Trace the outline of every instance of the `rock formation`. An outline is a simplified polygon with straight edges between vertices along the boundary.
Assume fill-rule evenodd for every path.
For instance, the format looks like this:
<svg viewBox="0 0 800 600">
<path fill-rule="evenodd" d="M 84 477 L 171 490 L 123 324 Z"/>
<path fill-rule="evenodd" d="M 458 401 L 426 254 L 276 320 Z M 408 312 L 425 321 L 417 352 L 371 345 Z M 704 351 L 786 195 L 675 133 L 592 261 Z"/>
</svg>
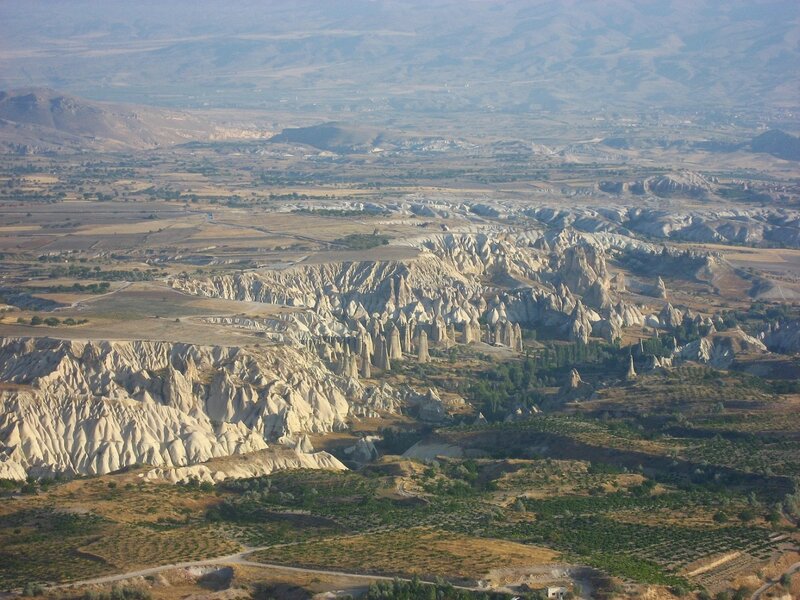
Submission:
<svg viewBox="0 0 800 600">
<path fill-rule="evenodd" d="M 403 356 L 400 338 L 400 333 L 397 327 L 392 326 L 390 331 L 389 346 L 389 358 L 392 360 L 402 360 Z"/>
<path fill-rule="evenodd" d="M 764 344 L 772 351 L 786 353 L 788 354 L 800 352 L 800 321 L 795 320 L 791 321 L 779 321 L 772 324 L 761 334 Z"/>
<path fill-rule="evenodd" d="M 629 363 L 626 375 L 626 380 L 629 381 L 636 379 L 637 375 L 634 366 L 634 362 L 633 357 L 631 354 L 629 357 Z"/>
<path fill-rule="evenodd" d="M 768 350 L 763 342 L 745 333 L 739 328 L 703 337 L 678 348 L 675 352 L 675 357 L 681 360 L 689 360 L 708 364 L 717 368 L 725 369 L 730 367 L 739 354 L 762 354 Z"/>
<path fill-rule="evenodd" d="M 371 359 L 370 354 L 368 348 L 366 344 L 362 344 L 362 350 L 360 360 L 360 375 L 362 378 L 369 379 L 371 376 Z"/>
<path fill-rule="evenodd" d="M 430 357 L 428 351 L 428 341 L 426 332 L 424 330 L 420 330 L 420 331 L 417 343 L 417 361 L 420 363 L 426 363 L 430 361 Z"/>
<path fill-rule="evenodd" d="M 659 275 L 656 286 L 654 287 L 653 292 L 654 297 L 666 300 L 668 296 L 666 286 L 662 278 Z"/>
<path fill-rule="evenodd" d="M 662 326 L 672 329 L 679 327 L 683 321 L 683 316 L 680 310 L 676 309 L 669 303 L 667 303 L 659 314 L 659 320 Z"/>
<path fill-rule="evenodd" d="M 161 467 L 153 468 L 144 475 L 147 480 L 164 480 L 176 483 L 185 483 L 189 481 L 216 483 L 230 479 L 261 477 L 280 470 L 293 469 L 322 469 L 336 471 L 346 470 L 345 466 L 337 459 L 327 452 L 304 452 L 300 450 L 280 447 L 273 447 L 247 455 L 238 455 L 220 459 L 215 459 L 205 463 L 174 467 Z"/>
<path fill-rule="evenodd" d="M 261 450 L 275 442 L 292 443 L 298 434 L 327 432 L 345 428 L 350 414 L 368 408 L 371 401 L 367 391 L 351 378 L 337 376 L 312 352 L 282 345 L 255 349 L 156 342 L 66 341 L 43 338 L 0 339 L 0 381 L 16 385 L 0 393 L 0 471 L 17 479 L 25 474 L 47 475 L 59 472 L 78 474 L 101 474 L 139 463 L 165 467 L 183 466 L 219 457 Z"/>
</svg>

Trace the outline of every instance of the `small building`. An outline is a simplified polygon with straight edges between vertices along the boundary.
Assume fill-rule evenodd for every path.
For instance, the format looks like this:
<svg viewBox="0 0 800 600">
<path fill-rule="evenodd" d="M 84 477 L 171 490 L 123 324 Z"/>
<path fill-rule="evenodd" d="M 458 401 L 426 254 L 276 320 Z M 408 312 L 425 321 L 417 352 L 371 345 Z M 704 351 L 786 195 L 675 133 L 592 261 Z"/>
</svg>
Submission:
<svg viewBox="0 0 800 600">
<path fill-rule="evenodd" d="M 548 587 L 546 591 L 548 599 L 561 600 L 565 600 L 569 591 L 566 587 Z"/>
</svg>

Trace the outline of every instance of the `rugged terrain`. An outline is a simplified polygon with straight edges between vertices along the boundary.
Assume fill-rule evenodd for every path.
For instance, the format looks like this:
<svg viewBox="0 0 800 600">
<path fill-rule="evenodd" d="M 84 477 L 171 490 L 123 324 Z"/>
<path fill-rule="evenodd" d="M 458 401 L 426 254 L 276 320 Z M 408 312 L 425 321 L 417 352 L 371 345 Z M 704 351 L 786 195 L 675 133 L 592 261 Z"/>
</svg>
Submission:
<svg viewBox="0 0 800 600">
<path fill-rule="evenodd" d="M 800 547 L 800 182 L 797 151 L 797 10 L 793 2 L 533 3 L 377 2 L 240 3 L 223 12 L 209 2 L 186 3 L 5 3 L 0 28 L 0 316 L 0 588 L 5 595 L 90 600 L 328 598 L 543 598 L 786 598 L 798 596 Z"/>
</svg>

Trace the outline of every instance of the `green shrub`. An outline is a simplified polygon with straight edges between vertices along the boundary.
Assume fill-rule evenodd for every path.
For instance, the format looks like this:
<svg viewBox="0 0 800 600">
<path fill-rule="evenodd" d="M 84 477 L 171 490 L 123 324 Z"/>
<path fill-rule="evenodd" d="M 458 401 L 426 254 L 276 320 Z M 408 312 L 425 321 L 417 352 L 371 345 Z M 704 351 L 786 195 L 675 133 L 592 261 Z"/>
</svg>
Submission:
<svg viewBox="0 0 800 600">
<path fill-rule="evenodd" d="M 43 595 L 44 591 L 43 587 L 39 584 L 29 582 L 25 584 L 22 591 L 22 595 L 28 597 L 39 596 Z"/>
</svg>

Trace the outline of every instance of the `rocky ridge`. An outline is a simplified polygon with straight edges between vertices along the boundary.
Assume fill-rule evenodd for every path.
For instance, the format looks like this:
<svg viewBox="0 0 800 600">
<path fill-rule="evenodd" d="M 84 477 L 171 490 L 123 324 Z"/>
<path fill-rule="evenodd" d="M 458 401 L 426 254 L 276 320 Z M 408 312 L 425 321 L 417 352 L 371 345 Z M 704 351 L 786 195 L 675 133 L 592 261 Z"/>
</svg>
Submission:
<svg viewBox="0 0 800 600">
<path fill-rule="evenodd" d="M 23 478 L 28 474 L 45 475 L 60 473 L 99 475 L 138 463 L 164 467 L 180 467 L 224 456 L 267 449 L 269 443 L 294 444 L 301 434 L 327 432 L 346 428 L 349 417 L 392 408 L 391 400 L 371 391 L 352 378 L 336 376 L 311 350 L 285 345 L 251 349 L 156 342 L 70 341 L 42 338 L 8 338 L 0 341 L 0 379 L 5 385 L 0 394 L 0 477 Z"/>
<path fill-rule="evenodd" d="M 368 261 L 297 265 L 279 271 L 263 270 L 202 278 L 178 277 L 169 280 L 173 287 L 187 293 L 221 298 L 283 304 L 308 309 L 317 316 L 302 318 L 316 320 L 316 331 L 328 337 L 357 337 L 370 331 L 369 355 L 382 348 L 381 338 L 389 342 L 394 328 L 399 332 L 401 352 L 416 353 L 420 330 L 425 332 L 426 341 L 435 344 L 486 342 L 519 350 L 521 337 L 520 325 L 558 327 L 571 339 L 586 341 L 594 334 L 611 341 L 619 336 L 623 327 L 644 324 L 643 308 L 625 301 L 618 294 L 626 289 L 624 278 L 612 273 L 606 258 L 627 249 L 623 241 L 586 235 L 571 230 L 542 234 L 536 231 L 495 234 L 447 234 L 408 241 L 422 252 L 418 258 L 404 261 Z M 641 252 L 657 253 L 652 246 Z M 361 353 L 361 343 L 352 349 Z M 254 329 L 267 325 L 252 323 Z"/>
</svg>

